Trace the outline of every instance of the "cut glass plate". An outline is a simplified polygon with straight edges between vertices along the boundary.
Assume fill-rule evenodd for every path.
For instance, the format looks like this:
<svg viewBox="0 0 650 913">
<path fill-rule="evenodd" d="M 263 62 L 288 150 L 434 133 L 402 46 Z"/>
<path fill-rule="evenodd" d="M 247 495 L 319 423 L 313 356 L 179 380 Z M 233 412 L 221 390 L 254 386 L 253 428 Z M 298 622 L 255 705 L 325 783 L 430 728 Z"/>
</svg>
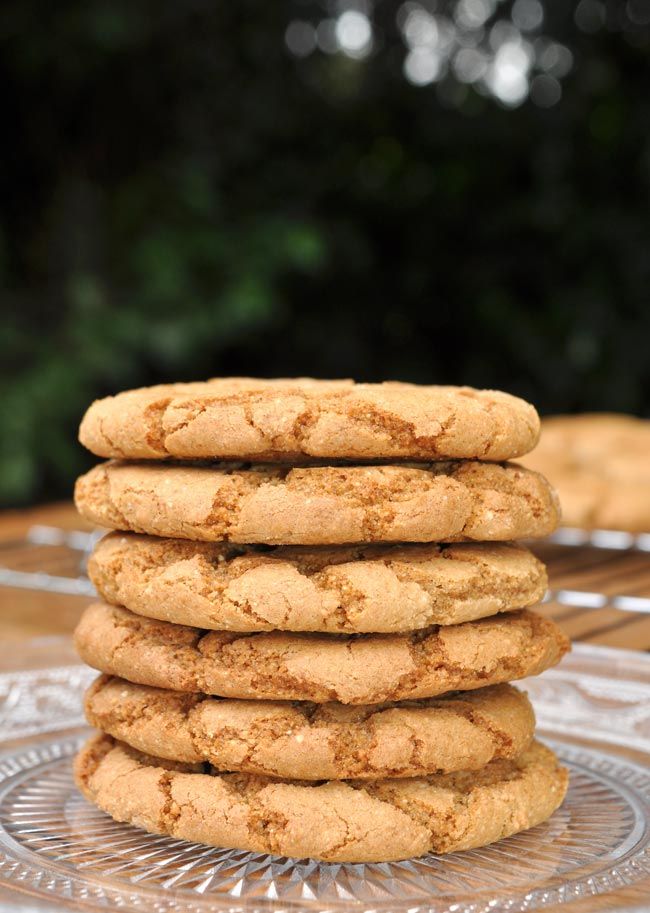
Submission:
<svg viewBox="0 0 650 913">
<path fill-rule="evenodd" d="M 408 911 L 412 913 L 484 913 L 580 908 L 616 910 L 647 909 L 644 899 L 650 898 L 650 659 L 642 655 L 578 645 L 560 667 L 524 684 L 535 702 L 541 733 L 570 768 L 571 784 L 566 801 L 549 822 L 485 848 L 444 856 L 430 855 L 397 863 L 360 865 L 324 863 L 206 847 L 155 835 L 113 821 L 81 798 L 72 782 L 71 759 L 85 734 L 81 732 L 81 693 L 93 674 L 75 664 L 0 675 L 0 734 L 8 745 L 0 763 L 0 908 L 51 909 L 145 911 L 156 913 L 203 913 L 219 911 Z"/>
</svg>

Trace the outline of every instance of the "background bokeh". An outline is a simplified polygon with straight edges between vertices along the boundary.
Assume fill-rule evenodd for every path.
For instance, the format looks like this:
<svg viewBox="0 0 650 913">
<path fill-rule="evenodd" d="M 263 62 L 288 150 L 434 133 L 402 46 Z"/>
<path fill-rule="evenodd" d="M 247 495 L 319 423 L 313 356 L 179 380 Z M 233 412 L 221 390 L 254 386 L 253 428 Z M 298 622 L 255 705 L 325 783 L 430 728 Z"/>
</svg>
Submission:
<svg viewBox="0 0 650 913">
<path fill-rule="evenodd" d="M 426 2 L 251 2 L 76 0 L 46 5 L 30 0 L 5 0 L 0 9 L 3 110 L 0 237 L 0 276 L 2 281 L 0 500 L 20 504 L 69 495 L 74 476 L 93 461 L 75 442 L 78 419 L 91 398 L 135 385 L 224 374 L 346 376 L 367 380 L 389 378 L 500 387 L 528 397 L 544 412 L 613 408 L 646 415 L 650 409 L 650 132 L 650 0 L 557 2 L 474 0 Z"/>
</svg>

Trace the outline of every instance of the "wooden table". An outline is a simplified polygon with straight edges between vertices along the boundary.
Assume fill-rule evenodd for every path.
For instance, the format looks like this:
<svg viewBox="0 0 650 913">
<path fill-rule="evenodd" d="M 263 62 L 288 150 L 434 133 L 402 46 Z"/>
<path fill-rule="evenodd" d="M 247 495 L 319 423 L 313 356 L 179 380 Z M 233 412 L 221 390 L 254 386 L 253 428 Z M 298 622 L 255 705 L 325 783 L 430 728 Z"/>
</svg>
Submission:
<svg viewBox="0 0 650 913">
<path fill-rule="evenodd" d="M 535 546 L 535 550 L 548 565 L 551 587 L 555 589 L 599 591 L 611 594 L 625 592 L 650 596 L 650 553 L 633 552 L 617 554 L 591 548 L 568 548 L 544 543 Z M 0 640 L 20 640 L 43 635 L 68 633 L 72 631 L 81 612 L 92 597 L 59 594 L 0 586 Z M 650 615 L 610 608 L 578 608 L 551 602 L 539 607 L 542 613 L 554 618 L 572 639 L 614 647 L 650 651 Z M 27 510 L 0 514 L 0 565 L 18 567 L 25 564 L 23 539 L 31 526 L 41 525 L 70 530 L 90 530 L 89 525 L 78 516 L 69 502 Z M 39 562 L 56 572 L 57 563 L 70 565 L 71 555 L 50 547 L 32 546 L 29 553 L 29 568 L 38 568 Z"/>
</svg>

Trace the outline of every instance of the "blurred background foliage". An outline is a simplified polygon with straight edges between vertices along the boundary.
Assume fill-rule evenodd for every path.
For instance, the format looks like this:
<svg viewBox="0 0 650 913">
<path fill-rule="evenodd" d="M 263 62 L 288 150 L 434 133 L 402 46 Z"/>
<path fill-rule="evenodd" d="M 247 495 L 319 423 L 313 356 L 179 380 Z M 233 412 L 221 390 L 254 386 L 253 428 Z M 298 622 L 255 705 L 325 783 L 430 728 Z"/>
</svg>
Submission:
<svg viewBox="0 0 650 913">
<path fill-rule="evenodd" d="M 93 461 L 75 442 L 77 421 L 91 399 L 129 386 L 223 374 L 346 376 L 502 387 L 531 399 L 545 412 L 608 408 L 646 414 L 650 408 L 650 220 L 650 98 L 648 78 L 650 0 L 560 2 L 473 0 L 426 2 L 251 2 L 76 0 L 47 5 L 28 0 L 5 0 L 0 10 L 4 135 L 1 154 L 0 279 L 2 285 L 0 498 L 15 505 L 69 494 L 74 476 Z"/>
</svg>

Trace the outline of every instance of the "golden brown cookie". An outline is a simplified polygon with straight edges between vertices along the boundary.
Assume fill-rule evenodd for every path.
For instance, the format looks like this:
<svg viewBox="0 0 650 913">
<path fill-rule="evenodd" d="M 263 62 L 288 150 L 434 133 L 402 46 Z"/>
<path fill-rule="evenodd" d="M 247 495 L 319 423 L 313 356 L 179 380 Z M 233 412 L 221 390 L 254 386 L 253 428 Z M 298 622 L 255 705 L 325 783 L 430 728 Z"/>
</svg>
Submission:
<svg viewBox="0 0 650 913">
<path fill-rule="evenodd" d="M 337 703 L 320 704 L 221 699 L 199 694 L 187 694 L 130 683 L 123 679 L 103 675 L 88 689 L 85 702 L 87 722 L 145 754 L 187 763 L 209 762 L 218 770 L 309 780 L 392 777 L 407 777 L 481 768 L 496 758 L 516 758 L 532 741 L 535 723 L 532 707 L 525 694 L 505 684 L 418 702 L 350 707 Z"/>
<path fill-rule="evenodd" d="M 539 419 L 533 406 L 520 399 L 502 392 L 459 387 L 423 386 L 402 383 L 358 384 L 348 380 L 326 381 L 309 379 L 269 380 L 245 378 L 222 378 L 200 383 L 177 384 L 127 391 L 91 404 L 80 427 L 80 442 L 99 456 L 138 459 L 249 459 L 271 461 L 295 461 L 301 458 L 368 459 L 444 459 L 465 458 L 500 461 L 521 455 L 534 447 L 539 434 Z"/>
<path fill-rule="evenodd" d="M 544 473 L 557 488 L 561 498 L 563 525 L 591 529 L 598 528 L 642 532 L 650 531 L 650 421 L 614 414 L 584 414 L 575 416 L 556 416 L 544 420 L 542 437 L 539 446 L 525 460 L 526 465 Z"/>
<path fill-rule="evenodd" d="M 174 538 L 242 543 L 314 545 L 388 541 L 429 542 L 469 540 L 506 540 L 547 535 L 555 529 L 559 518 L 557 501 L 549 484 L 539 475 L 514 464 L 451 462 L 416 466 L 338 466 L 295 468 L 272 466 L 241 468 L 235 465 L 198 466 L 109 462 L 96 467 L 76 481 L 75 502 L 83 517 L 102 526 Z"/>
<path fill-rule="evenodd" d="M 414 630 L 434 624 L 453 624 L 533 605 L 543 597 L 547 582 L 545 567 L 526 548 L 508 543 L 485 544 L 378 546 L 321 548 L 281 547 L 264 551 L 219 543 L 203 543 L 113 532 L 98 543 L 87 567 L 91 579 L 104 600 L 152 618 L 208 629 L 248 632 L 269 630 L 314 631 L 333 633 L 387 633 Z"/>
<path fill-rule="evenodd" d="M 76 647 L 83 660 L 100 671 L 154 687 L 248 699 L 297 700 L 359 704 L 432 697 L 451 690 L 468 690 L 534 675 L 557 663 L 570 647 L 567 639 L 553 622 L 526 610 L 457 625 L 430 628 L 410 635 L 343 635 L 279 633 L 238 634 L 203 630 L 144 618 L 119 607 L 98 603 L 86 608 L 75 633 Z"/>
<path fill-rule="evenodd" d="M 84 796 L 114 818 L 156 833 L 210 845 L 297 857 L 310 857 L 332 862 L 378 862 L 402 859 L 431 852 L 444 853 L 485 845 L 543 822 L 561 805 L 569 777 L 550 750 L 536 741 L 515 760 L 495 760 L 480 771 L 460 772 L 419 778 L 311 783 L 278 780 L 246 774 L 198 772 L 196 767 L 150 758 L 104 735 L 94 736 L 82 749 L 75 762 L 75 779 Z"/>
</svg>

